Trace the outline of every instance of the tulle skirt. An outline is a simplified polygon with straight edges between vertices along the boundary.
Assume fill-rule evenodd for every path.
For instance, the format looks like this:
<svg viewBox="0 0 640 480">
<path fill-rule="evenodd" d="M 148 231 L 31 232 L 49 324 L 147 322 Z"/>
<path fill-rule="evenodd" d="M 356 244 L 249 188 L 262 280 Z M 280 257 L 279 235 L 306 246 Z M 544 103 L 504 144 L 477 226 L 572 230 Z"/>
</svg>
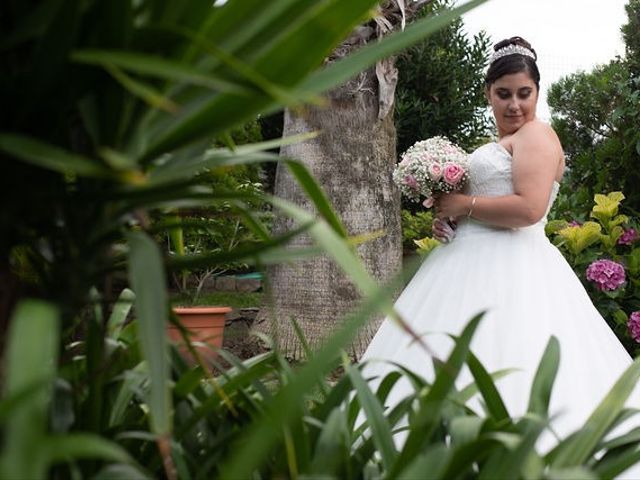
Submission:
<svg viewBox="0 0 640 480">
<path fill-rule="evenodd" d="M 520 229 L 500 229 L 473 222 L 460 224 L 454 241 L 436 249 L 429 255 L 396 302 L 396 308 L 411 327 L 441 359 L 446 359 L 454 344 L 448 334 L 458 335 L 474 315 L 487 311 L 471 344 L 471 349 L 490 373 L 504 369 L 517 369 L 497 382 L 497 386 L 511 415 L 516 418 L 526 412 L 532 381 L 545 348 L 552 334 L 559 340 L 561 351 L 560 363 L 550 402 L 550 415 L 557 415 L 551 427 L 563 437 L 581 426 L 631 362 L 631 358 L 594 306 L 580 281 L 557 248 L 548 241 L 542 224 Z M 433 376 L 432 362 L 428 354 L 391 320 L 385 320 L 361 360 L 370 362 L 365 371 L 367 376 L 383 374 L 390 366 L 375 359 L 390 360 L 404 365 L 428 378 Z M 390 404 L 409 394 L 411 387 L 408 382 L 397 385 L 389 399 Z M 461 387 L 473 381 L 470 373 L 465 369 L 456 383 Z M 637 388 L 629 402 L 631 406 L 640 407 L 640 393 Z M 549 436 L 543 447 L 551 447 L 553 437 Z"/>
</svg>

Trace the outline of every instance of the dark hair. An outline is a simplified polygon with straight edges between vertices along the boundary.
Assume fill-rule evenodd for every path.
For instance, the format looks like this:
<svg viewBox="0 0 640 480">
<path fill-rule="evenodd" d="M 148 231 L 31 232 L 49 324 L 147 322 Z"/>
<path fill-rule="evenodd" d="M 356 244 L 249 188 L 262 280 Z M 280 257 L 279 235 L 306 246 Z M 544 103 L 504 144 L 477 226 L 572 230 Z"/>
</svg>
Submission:
<svg viewBox="0 0 640 480">
<path fill-rule="evenodd" d="M 519 54 L 507 55 L 499 58 L 491 63 L 485 77 L 485 85 L 488 87 L 504 75 L 514 74 L 522 72 L 526 72 L 534 82 L 539 91 L 540 75 L 536 62 L 537 55 L 531 44 L 522 38 L 516 36 L 498 42 L 494 47 L 495 52 L 511 45 L 515 45 L 524 47 L 531 51 L 535 58 Z"/>
</svg>

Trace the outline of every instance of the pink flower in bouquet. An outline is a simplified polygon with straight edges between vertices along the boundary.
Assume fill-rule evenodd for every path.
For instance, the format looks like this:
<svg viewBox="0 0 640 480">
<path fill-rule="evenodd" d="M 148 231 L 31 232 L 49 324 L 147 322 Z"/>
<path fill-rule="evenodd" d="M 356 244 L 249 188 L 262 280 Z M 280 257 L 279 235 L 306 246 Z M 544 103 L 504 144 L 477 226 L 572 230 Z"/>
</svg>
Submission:
<svg viewBox="0 0 640 480">
<path fill-rule="evenodd" d="M 605 259 L 593 261 L 586 269 L 586 276 L 587 280 L 594 282 L 597 288 L 602 291 L 613 291 L 619 288 L 625 283 L 626 279 L 624 267 L 620 263 Z"/>
<path fill-rule="evenodd" d="M 441 165 L 437 163 L 432 163 L 434 164 L 429 165 L 428 169 L 429 177 L 435 182 L 439 181 L 442 177 L 443 173 L 443 169 Z"/>
<path fill-rule="evenodd" d="M 569 225 L 567 226 L 572 227 L 577 227 L 581 226 L 581 223 L 575 220 L 573 220 L 567 224 Z"/>
<path fill-rule="evenodd" d="M 628 331 L 630 335 L 636 342 L 640 343 L 640 311 L 633 311 L 629 317 L 627 325 L 628 327 Z"/>
<path fill-rule="evenodd" d="M 443 174 L 444 181 L 450 185 L 455 186 L 461 181 L 465 174 L 464 168 L 454 163 L 448 162 L 444 165 Z"/>
<path fill-rule="evenodd" d="M 631 245 L 636 242 L 639 238 L 638 233 L 634 228 L 630 228 L 625 231 L 619 238 L 617 243 L 620 245 Z"/>
<path fill-rule="evenodd" d="M 406 175 L 404 178 L 404 183 L 411 188 L 415 190 L 419 189 L 417 179 L 412 175 Z"/>
</svg>

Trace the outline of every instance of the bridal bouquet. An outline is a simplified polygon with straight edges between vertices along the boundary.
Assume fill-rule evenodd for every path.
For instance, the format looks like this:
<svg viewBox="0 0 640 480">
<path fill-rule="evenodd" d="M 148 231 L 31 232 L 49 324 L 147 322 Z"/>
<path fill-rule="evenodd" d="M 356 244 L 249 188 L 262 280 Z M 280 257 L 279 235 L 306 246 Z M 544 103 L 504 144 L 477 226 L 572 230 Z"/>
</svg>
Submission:
<svg viewBox="0 0 640 480">
<path fill-rule="evenodd" d="M 433 195 L 437 193 L 447 193 L 460 190 L 466 183 L 469 169 L 467 153 L 444 137 L 435 136 L 426 140 L 416 142 L 401 156 L 401 160 L 393 172 L 393 180 L 400 189 L 403 195 L 416 202 L 420 201 L 421 197 L 427 197 L 422 204 L 429 209 L 433 204 Z"/>
</svg>

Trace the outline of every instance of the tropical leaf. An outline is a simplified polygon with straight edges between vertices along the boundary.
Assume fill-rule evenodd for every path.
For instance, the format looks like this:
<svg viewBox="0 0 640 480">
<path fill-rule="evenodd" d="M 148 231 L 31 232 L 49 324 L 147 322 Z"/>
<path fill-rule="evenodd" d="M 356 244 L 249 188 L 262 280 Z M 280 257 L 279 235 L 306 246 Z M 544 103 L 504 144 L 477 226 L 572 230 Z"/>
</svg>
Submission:
<svg viewBox="0 0 640 480">
<path fill-rule="evenodd" d="M 423 255 L 430 253 L 434 249 L 442 245 L 440 241 L 430 237 L 425 237 L 418 240 L 413 240 L 414 244 L 418 246 L 418 252 Z"/>
<path fill-rule="evenodd" d="M 349 453 L 348 444 L 348 438 L 350 437 L 345 416 L 345 412 L 338 408 L 334 408 L 323 425 L 315 445 L 312 463 L 309 470 L 310 475 L 315 477 L 330 476 L 336 475 L 339 466 L 347 462 Z"/>
<path fill-rule="evenodd" d="M 172 429 L 171 412 L 171 401 L 169 387 L 168 350 L 167 335 L 165 331 L 168 317 L 168 301 L 165 280 L 166 276 L 163 267 L 161 254 L 155 242 L 142 232 L 129 232 L 127 238 L 130 250 L 129 259 L 129 276 L 132 287 L 136 295 L 135 302 L 138 324 L 139 339 L 144 358 L 147 362 L 149 370 L 150 390 L 149 402 L 152 431 L 159 435 L 168 435 Z"/>
<path fill-rule="evenodd" d="M 357 369 L 346 363 L 345 369 L 351 380 L 357 394 L 359 402 L 366 416 L 373 440 L 382 459 L 383 464 L 386 470 L 390 470 L 398 453 L 394 445 L 390 427 L 383 413 L 381 404 Z"/>
<path fill-rule="evenodd" d="M 17 305 L 11 322 L 5 360 L 5 370 L 4 391 L 7 396 L 18 395 L 37 386 L 35 390 L 24 396 L 22 402 L 16 404 L 6 422 L 3 433 L 8 441 L 4 441 L 0 455 L 0 471 L 2 478 L 45 478 L 49 463 L 50 457 L 46 447 L 46 438 L 48 427 L 48 413 L 57 362 L 60 321 L 57 308 L 46 302 L 35 300 L 24 300 Z"/>
<path fill-rule="evenodd" d="M 601 240 L 601 234 L 602 228 L 599 223 L 589 221 L 580 226 L 570 226 L 558 231 L 558 234 L 564 239 L 567 246 L 574 255 L 578 255 L 585 249 Z"/>
<path fill-rule="evenodd" d="M 38 139 L 17 134 L 5 133 L 0 133 L 0 150 L 21 160 L 43 168 L 65 174 L 72 174 L 100 178 L 115 178 L 114 174 L 110 169 L 94 160 L 75 153 L 69 152 L 59 147 L 48 144 Z"/>
<path fill-rule="evenodd" d="M 549 403 L 553 386 L 560 363 L 560 346 L 556 337 L 552 336 L 548 342 L 540 362 L 532 385 L 529 403 L 527 411 L 538 415 L 543 418 L 548 416 Z"/>
<path fill-rule="evenodd" d="M 477 358 L 477 357 L 470 352 L 468 361 L 468 365 L 471 372 L 487 406 L 488 412 L 492 419 L 499 422 L 510 420 L 508 411 L 491 377 L 484 367 Z"/>
<path fill-rule="evenodd" d="M 618 209 L 621 202 L 625 197 L 622 192 L 612 192 L 607 195 L 597 194 L 594 197 L 595 204 L 590 214 L 590 216 L 595 218 L 604 223 L 616 216 L 618 213 Z"/>
<path fill-rule="evenodd" d="M 71 54 L 71 59 L 78 63 L 108 67 L 114 66 L 124 70 L 169 80 L 174 80 L 202 86 L 222 92 L 242 94 L 250 91 L 242 86 L 192 66 L 156 56 L 125 50 L 121 51 L 111 50 L 77 50 Z"/>
<path fill-rule="evenodd" d="M 467 325 L 461 334 L 456 340 L 456 344 L 448 359 L 441 367 L 431 388 L 427 394 L 420 402 L 421 407 L 413 420 L 413 424 L 403 448 L 390 472 L 390 477 L 394 477 L 402 472 L 410 462 L 423 448 L 430 440 L 432 434 L 435 429 L 442 414 L 442 408 L 448 395 L 454 387 L 454 383 L 469 352 L 471 339 L 483 316 L 482 312 L 473 318 Z"/>
<path fill-rule="evenodd" d="M 125 288 L 120 295 L 114 304 L 111 314 L 107 322 L 107 335 L 112 338 L 117 339 L 124 326 L 135 299 L 135 294 L 129 289 Z"/>
<path fill-rule="evenodd" d="M 518 423 L 522 426 L 522 434 L 520 435 L 516 446 L 510 451 L 502 449 L 496 451 L 490 456 L 479 475 L 479 479 L 486 480 L 498 478 L 520 478 L 522 470 L 531 461 L 531 457 L 537 457 L 537 453 L 535 449 L 536 442 L 547 425 L 545 419 L 536 415 L 529 414 Z M 543 471 L 538 471 L 534 476 L 538 477 Z M 542 465 L 542 461 L 533 461 L 538 465 Z"/>
<path fill-rule="evenodd" d="M 593 452 L 595 447 L 608 432 L 623 408 L 626 401 L 633 390 L 640 376 L 640 358 L 637 358 L 619 378 L 609 392 L 587 420 L 584 426 L 580 429 L 569 439 L 558 447 L 556 451 L 551 452 L 552 458 L 551 465 L 555 468 L 564 468 L 582 465 Z"/>
<path fill-rule="evenodd" d="M 451 452 L 443 445 L 437 445 L 425 453 L 417 455 L 413 461 L 397 476 L 398 480 L 410 480 L 418 478 L 423 478 L 427 471 L 430 478 L 435 479 L 450 478 L 443 475 L 446 465 L 451 457 Z"/>
<path fill-rule="evenodd" d="M 116 444 L 97 435 L 76 433 L 58 436 L 52 436 L 46 439 L 45 447 L 48 458 L 52 463 L 61 462 L 70 458 L 79 459 L 92 458 L 133 465 L 135 463 L 129 454 L 123 448 Z"/>
</svg>

